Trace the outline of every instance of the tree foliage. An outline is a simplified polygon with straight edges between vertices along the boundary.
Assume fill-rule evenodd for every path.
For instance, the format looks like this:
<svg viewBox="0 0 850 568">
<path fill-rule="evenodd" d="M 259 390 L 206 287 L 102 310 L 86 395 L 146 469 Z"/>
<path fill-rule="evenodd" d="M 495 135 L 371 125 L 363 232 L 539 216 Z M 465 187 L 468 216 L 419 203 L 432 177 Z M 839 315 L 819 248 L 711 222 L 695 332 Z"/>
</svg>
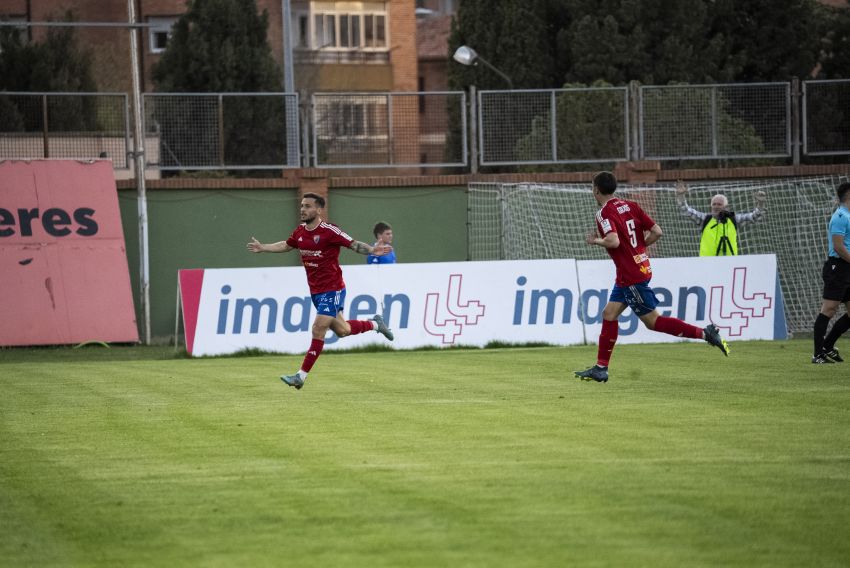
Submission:
<svg viewBox="0 0 850 568">
<path fill-rule="evenodd" d="M 474 49 L 491 64 L 505 73 L 511 78 L 515 88 L 522 89 L 537 88 L 550 85 L 562 75 L 563 63 L 556 55 L 556 35 L 568 14 L 563 9 L 563 0 L 504 0 L 497 2 L 482 0 L 464 0 L 459 6 L 449 39 L 450 56 L 460 45 L 466 45 Z M 469 67 L 453 63 L 449 69 L 449 88 L 462 88 L 473 84 L 482 89 L 503 89 L 508 87 L 504 79 L 482 64 Z"/>
<path fill-rule="evenodd" d="M 167 48 L 153 70 L 153 78 L 158 90 L 164 92 L 258 92 L 280 90 L 281 74 L 267 41 L 268 12 L 258 13 L 256 0 L 190 0 L 186 13 L 175 23 Z"/>
<path fill-rule="evenodd" d="M 646 85 L 741 83 L 787 81 L 792 77 L 850 77 L 850 8 L 827 8 L 814 0 L 549 0 L 492 2 L 488 0 L 463 0 L 450 39 L 451 51 L 466 43 L 512 78 L 519 87 L 549 89 L 572 85 L 608 84 L 621 87 L 633 81 Z M 623 113 L 590 92 L 584 98 L 568 94 L 557 94 L 557 148 L 559 160 L 607 155 L 622 138 Z M 778 153 L 775 133 L 765 126 L 784 122 L 786 116 L 774 116 L 775 108 L 742 105 L 731 92 L 717 103 L 718 153 L 735 154 Z M 551 154 L 551 125 L 545 109 L 540 116 L 527 118 L 528 112 L 518 112 L 522 120 L 513 125 L 514 115 L 504 112 L 501 119 L 518 142 L 513 149 L 520 160 Z M 454 88 L 499 89 L 505 85 L 499 77 L 481 66 L 472 69 L 451 63 L 449 84 Z M 678 147 L 684 150 L 703 143 L 688 134 L 681 121 L 695 120 L 692 107 L 685 108 L 672 92 L 668 97 L 670 132 L 682 132 Z M 844 111 L 832 110 L 836 124 L 844 124 Z M 531 35 L 522 43 L 513 36 L 520 32 Z M 691 155 L 706 155 L 702 145 Z M 699 106 L 706 101 L 693 99 L 690 104 Z"/>
<path fill-rule="evenodd" d="M 15 92 L 96 92 L 97 86 L 92 69 L 91 53 L 78 46 L 73 28 L 49 28 L 43 41 L 37 42 L 27 42 L 21 29 L 3 26 L 0 30 L 0 91 Z M 50 121 L 48 126 L 51 131 L 77 131 L 94 129 L 97 119 L 95 101 L 89 97 L 74 97 L 65 96 L 49 98 Z M 33 97 L 3 95 L 0 99 L 0 122 L 3 131 L 40 131 L 44 126 L 42 113 L 33 111 Z M 66 13 L 65 20 L 70 22 L 73 18 L 71 13 Z"/>
<path fill-rule="evenodd" d="M 820 13 L 819 22 L 821 26 L 820 34 L 822 55 L 821 62 L 821 74 L 824 79 L 850 78 L 850 5 L 842 7 L 820 7 Z"/>
<path fill-rule="evenodd" d="M 682 0 L 678 2 L 661 0 L 604 0 L 600 2 L 585 0 L 571 0 L 569 7 L 573 14 L 573 22 L 560 36 L 561 50 L 569 52 L 572 65 L 565 78 L 569 82 L 591 83 L 600 79 L 615 85 L 622 85 L 632 80 L 647 84 L 665 84 L 671 81 L 694 82 L 702 80 L 709 74 L 717 74 L 712 56 L 719 51 L 719 38 L 708 34 L 709 10 L 703 0 Z"/>
<path fill-rule="evenodd" d="M 152 72 L 157 91 L 173 93 L 222 93 L 277 92 L 281 91 L 281 71 L 274 59 L 267 41 L 268 13 L 258 13 L 256 0 L 190 0 L 186 13 L 177 21 L 166 49 Z M 184 156 L 200 156 L 211 165 L 219 165 L 222 156 L 227 165 L 266 165 L 287 163 L 286 106 L 280 97 L 226 97 L 221 109 L 206 106 L 198 99 L 179 97 L 171 104 L 156 107 L 155 118 L 163 129 L 160 134 L 164 149 L 163 154 L 168 164 L 180 166 Z"/>
<path fill-rule="evenodd" d="M 461 4 L 450 40 L 451 51 L 466 43 L 508 75 L 519 88 L 558 88 L 567 83 L 590 84 L 600 80 L 619 86 L 634 80 L 644 84 L 786 81 L 793 76 L 804 78 L 816 70 L 820 60 L 829 76 L 850 76 L 850 8 L 824 8 L 815 0 L 607 0 L 506 0 L 495 4 L 489 0 L 465 0 Z M 453 89 L 474 84 L 480 88 L 504 88 L 504 81 L 484 67 L 467 68 L 453 63 L 450 67 L 450 79 Z"/>
</svg>

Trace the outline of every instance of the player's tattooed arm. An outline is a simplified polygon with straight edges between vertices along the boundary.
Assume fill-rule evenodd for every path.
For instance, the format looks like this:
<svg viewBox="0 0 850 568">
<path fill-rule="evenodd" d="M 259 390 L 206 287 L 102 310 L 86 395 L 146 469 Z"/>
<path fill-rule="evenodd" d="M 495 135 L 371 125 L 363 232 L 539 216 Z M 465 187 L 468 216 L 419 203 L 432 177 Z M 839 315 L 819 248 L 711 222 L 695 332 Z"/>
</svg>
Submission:
<svg viewBox="0 0 850 568">
<path fill-rule="evenodd" d="M 374 247 L 360 241 L 354 240 L 349 247 L 354 252 L 365 255 L 383 256 L 392 251 L 392 247 L 390 245 L 382 244 Z"/>
<path fill-rule="evenodd" d="M 372 253 L 373 247 L 367 244 L 360 241 L 354 240 L 349 247 L 351 250 L 359 254 L 368 255 Z"/>
</svg>

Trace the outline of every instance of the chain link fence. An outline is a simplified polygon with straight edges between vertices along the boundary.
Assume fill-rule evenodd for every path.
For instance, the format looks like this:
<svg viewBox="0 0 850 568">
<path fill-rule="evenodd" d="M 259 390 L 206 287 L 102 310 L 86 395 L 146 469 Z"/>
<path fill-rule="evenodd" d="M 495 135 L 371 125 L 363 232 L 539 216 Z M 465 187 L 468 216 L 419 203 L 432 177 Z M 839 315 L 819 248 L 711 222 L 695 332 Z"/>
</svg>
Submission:
<svg viewBox="0 0 850 568">
<path fill-rule="evenodd" d="M 639 128 L 641 157 L 645 159 L 662 160 L 773 157 L 791 157 L 791 98 L 790 83 L 767 83 L 706 85 L 640 86 Z"/>
<path fill-rule="evenodd" d="M 297 94 L 274 93 L 157 93 L 143 95 L 144 119 L 146 137 L 156 137 L 159 141 L 158 159 L 148 159 L 148 165 L 163 170 L 199 170 L 222 169 L 235 170 L 293 168 L 300 167 L 298 100 Z"/>
<path fill-rule="evenodd" d="M 825 80 L 823 81 L 807 81 L 803 83 L 803 153 L 811 156 L 826 155 L 850 155 L 850 80 Z"/>
<path fill-rule="evenodd" d="M 131 150 L 128 108 L 128 95 L 121 93 L 0 92 L 0 159 L 22 159 L 53 158 L 80 159 L 111 158 L 115 169 L 128 169 L 128 154 Z"/>
<path fill-rule="evenodd" d="M 646 86 L 536 90 L 481 91 L 469 102 L 465 92 L 361 93 L 318 93 L 301 109 L 298 95 L 289 93 L 156 93 L 143 95 L 146 160 L 150 168 L 162 170 L 236 170 L 297 168 L 308 164 L 319 168 L 444 167 L 464 168 L 470 165 L 469 152 L 476 152 L 478 166 L 512 166 L 626 161 L 630 159 L 679 160 L 757 158 L 789 158 L 799 145 L 804 156 L 850 155 L 850 80 L 803 81 L 801 99 L 795 96 L 789 83 Z M 129 97 L 122 93 L 36 93 L 0 92 L 0 159 L 70 158 L 75 159 L 111 158 L 116 169 L 129 169 L 133 147 L 129 126 Z M 792 120 L 798 109 L 802 127 L 796 130 Z"/>
<path fill-rule="evenodd" d="M 506 91 L 481 91 L 478 95 L 478 118 L 480 158 L 481 165 L 549 164 L 559 163 L 606 162 L 628 159 L 629 121 L 629 107 L 628 90 L 624 87 Z"/>
<path fill-rule="evenodd" d="M 412 93 L 317 93 L 312 96 L 312 115 L 314 162 L 318 168 L 341 167 L 345 168 L 412 166 L 463 166 L 467 165 L 466 110 L 466 97 L 464 92 L 416 92 Z"/>
</svg>

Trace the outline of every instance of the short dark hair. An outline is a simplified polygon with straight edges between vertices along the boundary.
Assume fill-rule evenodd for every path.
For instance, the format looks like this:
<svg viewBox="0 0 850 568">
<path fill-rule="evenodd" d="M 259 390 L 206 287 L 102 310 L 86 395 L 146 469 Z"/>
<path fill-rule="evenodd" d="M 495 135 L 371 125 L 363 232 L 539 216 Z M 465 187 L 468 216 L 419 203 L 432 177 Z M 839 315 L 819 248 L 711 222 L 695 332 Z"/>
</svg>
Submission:
<svg viewBox="0 0 850 568">
<path fill-rule="evenodd" d="M 373 229 L 373 235 L 376 237 L 386 231 L 393 229 L 390 225 L 384 222 L 378 222 Z"/>
<path fill-rule="evenodd" d="M 836 193 L 839 202 L 842 204 L 850 190 L 850 182 L 844 182 L 837 187 Z"/>
<path fill-rule="evenodd" d="M 321 196 L 317 194 L 313 193 L 305 193 L 301 198 L 310 198 L 314 200 L 319 208 L 324 208 L 326 204 L 325 199 Z"/>
<path fill-rule="evenodd" d="M 614 193 L 617 187 L 617 181 L 613 173 L 607 171 L 603 171 L 596 174 L 593 179 L 593 186 L 597 188 L 602 194 L 609 195 Z"/>
</svg>

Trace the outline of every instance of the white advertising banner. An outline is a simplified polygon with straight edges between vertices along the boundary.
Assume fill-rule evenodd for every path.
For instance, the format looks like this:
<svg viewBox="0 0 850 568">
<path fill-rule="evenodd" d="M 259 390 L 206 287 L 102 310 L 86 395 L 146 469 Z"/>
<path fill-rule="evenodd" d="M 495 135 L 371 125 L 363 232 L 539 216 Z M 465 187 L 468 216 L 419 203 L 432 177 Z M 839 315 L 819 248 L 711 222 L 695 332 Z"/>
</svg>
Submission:
<svg viewBox="0 0 850 568">
<path fill-rule="evenodd" d="M 657 309 L 661 315 L 678 318 L 701 328 L 713 322 L 727 340 L 784 339 L 787 335 L 775 255 L 747 255 L 743 256 L 670 258 L 652 259 L 653 278 L 650 284 L 659 302 Z M 587 338 L 594 343 L 601 330 L 602 312 L 615 280 L 615 268 L 611 260 L 577 261 Z M 620 318 L 618 343 L 651 343 L 681 341 L 680 338 L 648 330 L 628 308 Z"/>
<path fill-rule="evenodd" d="M 575 260 L 533 260 L 529 261 L 471 262 L 343 266 L 346 285 L 345 319 L 367 319 L 380 312 L 396 336 L 391 346 L 398 348 L 465 345 L 483 346 L 492 341 L 516 343 L 541 342 L 564 345 L 584 343 L 583 327 L 577 319 L 578 286 Z M 289 353 L 303 353 L 311 340 L 311 325 L 316 313 L 311 301 L 303 267 L 279 268 L 215 269 L 179 271 L 188 351 L 194 355 L 227 354 L 250 348 Z M 326 349 L 345 348 L 387 342 L 374 331 L 340 339 L 330 332 L 326 338 Z"/>
<path fill-rule="evenodd" d="M 493 341 L 513 343 L 543 342 L 556 345 L 595 343 L 601 330 L 602 313 L 614 282 L 614 265 L 610 260 L 578 261 L 573 259 L 343 266 L 347 288 L 345 319 L 368 319 L 380 312 L 396 335 L 392 347 L 411 348 L 426 346 L 448 347 L 458 345 L 483 346 Z M 301 353 L 309 346 L 314 310 L 302 267 L 277 268 L 205 269 L 179 271 L 187 351 L 195 356 L 233 353 L 252 348 L 285 353 Z M 728 340 L 783 339 L 787 336 L 774 254 L 731 257 L 653 259 L 652 286 L 659 301 L 658 312 L 702 327 L 714 322 Z M 683 339 L 647 330 L 629 308 L 620 319 L 619 343 L 679 342 Z M 387 341 L 381 336 L 370 332 L 340 339 L 330 332 L 326 338 L 326 349 L 350 348 Z"/>
</svg>

